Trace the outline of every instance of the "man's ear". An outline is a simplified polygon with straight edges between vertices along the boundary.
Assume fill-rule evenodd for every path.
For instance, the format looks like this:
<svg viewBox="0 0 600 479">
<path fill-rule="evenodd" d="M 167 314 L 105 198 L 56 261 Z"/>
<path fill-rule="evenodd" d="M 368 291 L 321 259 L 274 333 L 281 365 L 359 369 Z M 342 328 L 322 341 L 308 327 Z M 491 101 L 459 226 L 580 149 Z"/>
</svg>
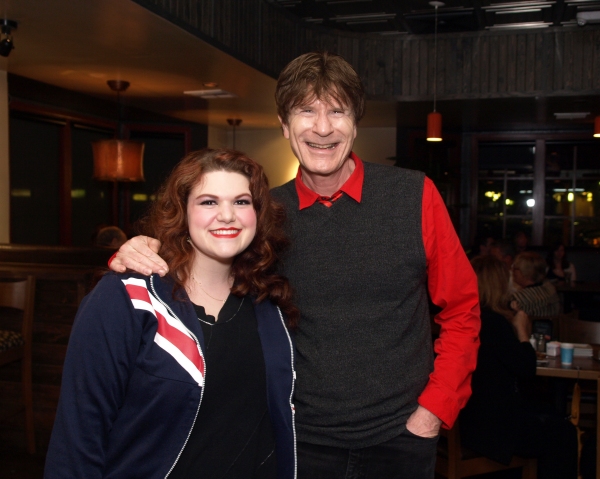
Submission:
<svg viewBox="0 0 600 479">
<path fill-rule="evenodd" d="M 289 130 L 288 126 L 282 119 L 278 114 L 278 119 L 281 125 L 283 134 L 285 138 L 289 140 Z"/>
</svg>

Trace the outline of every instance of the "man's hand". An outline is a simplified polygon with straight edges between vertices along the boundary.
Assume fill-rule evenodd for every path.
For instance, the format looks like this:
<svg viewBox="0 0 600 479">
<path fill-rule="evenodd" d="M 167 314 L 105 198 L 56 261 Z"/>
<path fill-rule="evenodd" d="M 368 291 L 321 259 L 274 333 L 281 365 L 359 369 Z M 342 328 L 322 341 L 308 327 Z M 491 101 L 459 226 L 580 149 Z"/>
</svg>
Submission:
<svg viewBox="0 0 600 479">
<path fill-rule="evenodd" d="M 146 275 L 157 273 L 162 277 L 167 273 L 169 268 L 162 258 L 157 253 L 159 250 L 161 243 L 156 239 L 145 236 L 136 236 L 125 243 L 121 246 L 117 254 L 111 262 L 109 268 L 117 272 L 124 272 L 128 269 Z"/>
<path fill-rule="evenodd" d="M 417 409 L 413 412 L 406 423 L 406 427 L 411 433 L 421 437 L 430 438 L 436 437 L 439 433 L 442 421 L 430 411 L 419 405 Z"/>
</svg>

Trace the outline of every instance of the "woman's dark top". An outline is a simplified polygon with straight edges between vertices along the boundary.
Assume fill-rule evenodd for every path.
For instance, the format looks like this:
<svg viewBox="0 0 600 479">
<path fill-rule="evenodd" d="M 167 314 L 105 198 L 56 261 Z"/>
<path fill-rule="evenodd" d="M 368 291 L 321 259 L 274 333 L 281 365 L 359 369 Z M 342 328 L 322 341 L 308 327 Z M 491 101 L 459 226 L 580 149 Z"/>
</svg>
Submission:
<svg viewBox="0 0 600 479">
<path fill-rule="evenodd" d="M 264 360 L 252 301 L 249 297 L 241 298 L 230 295 L 220 312 L 218 321 L 212 316 L 206 315 L 203 307 L 194 305 L 203 330 L 206 369 L 205 388 L 199 412 L 191 434 L 177 464 L 169 477 L 176 479 L 206 478 L 215 479 L 255 478 L 266 479 L 276 478 L 275 440 L 267 407 L 267 392 Z"/>
<path fill-rule="evenodd" d="M 536 372 L 536 353 L 529 342 L 519 342 L 512 326 L 504 316 L 488 309 L 481 309 L 481 322 L 480 343 L 477 366 L 472 378 L 472 396 L 460 415 L 461 441 L 465 446 L 500 463 L 508 464 L 514 453 L 516 434 L 525 414 L 523 400 L 519 392 L 517 381 L 521 379 L 534 377 Z"/>
</svg>

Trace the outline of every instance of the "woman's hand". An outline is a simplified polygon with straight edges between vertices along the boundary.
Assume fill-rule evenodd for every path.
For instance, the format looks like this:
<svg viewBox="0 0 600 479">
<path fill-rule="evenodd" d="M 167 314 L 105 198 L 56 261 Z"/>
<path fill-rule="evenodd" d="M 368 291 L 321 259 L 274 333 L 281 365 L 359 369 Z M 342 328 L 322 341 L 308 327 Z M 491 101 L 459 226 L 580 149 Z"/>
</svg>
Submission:
<svg viewBox="0 0 600 479">
<path fill-rule="evenodd" d="M 124 272 L 128 269 L 145 275 L 149 275 L 153 273 L 158 273 L 162 277 L 170 270 L 164 260 L 157 254 L 161 244 L 159 240 L 146 236 L 136 236 L 122 245 L 116 255 L 109 264 L 109 268 L 117 272 Z"/>
</svg>

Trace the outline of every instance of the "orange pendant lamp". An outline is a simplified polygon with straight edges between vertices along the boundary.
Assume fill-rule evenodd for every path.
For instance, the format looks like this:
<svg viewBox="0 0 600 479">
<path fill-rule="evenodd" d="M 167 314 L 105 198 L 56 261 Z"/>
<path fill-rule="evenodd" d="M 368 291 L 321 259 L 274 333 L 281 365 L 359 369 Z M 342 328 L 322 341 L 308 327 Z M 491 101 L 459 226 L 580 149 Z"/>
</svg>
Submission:
<svg viewBox="0 0 600 479">
<path fill-rule="evenodd" d="M 135 141 L 116 139 L 110 139 L 108 140 L 101 140 L 92 142 L 94 162 L 94 178 L 105 181 L 114 181 L 125 182 L 144 181 L 143 165 L 144 143 Z"/>
<path fill-rule="evenodd" d="M 594 128 L 594 135 L 592 135 L 596 138 L 600 138 L 600 115 L 595 117 Z"/>
<path fill-rule="evenodd" d="M 427 119 L 427 141 L 436 142 L 442 141 L 442 115 L 436 111 L 437 89 L 437 39 L 438 17 L 438 7 L 446 5 L 442 2 L 438 1 L 432 1 L 428 3 L 435 8 L 435 19 L 434 42 L 434 68 L 433 91 L 434 105 L 433 112 L 429 113 Z"/>
<path fill-rule="evenodd" d="M 121 116 L 120 93 L 125 91 L 129 86 L 129 82 L 118 80 L 109 80 L 107 83 L 112 90 L 117 92 L 119 111 L 119 121 L 117 134 L 117 138 L 92 142 L 94 165 L 94 178 L 99 180 L 110 181 L 127 182 L 144 181 L 143 165 L 144 143 L 135 141 L 121 139 L 122 133 Z"/>
</svg>

